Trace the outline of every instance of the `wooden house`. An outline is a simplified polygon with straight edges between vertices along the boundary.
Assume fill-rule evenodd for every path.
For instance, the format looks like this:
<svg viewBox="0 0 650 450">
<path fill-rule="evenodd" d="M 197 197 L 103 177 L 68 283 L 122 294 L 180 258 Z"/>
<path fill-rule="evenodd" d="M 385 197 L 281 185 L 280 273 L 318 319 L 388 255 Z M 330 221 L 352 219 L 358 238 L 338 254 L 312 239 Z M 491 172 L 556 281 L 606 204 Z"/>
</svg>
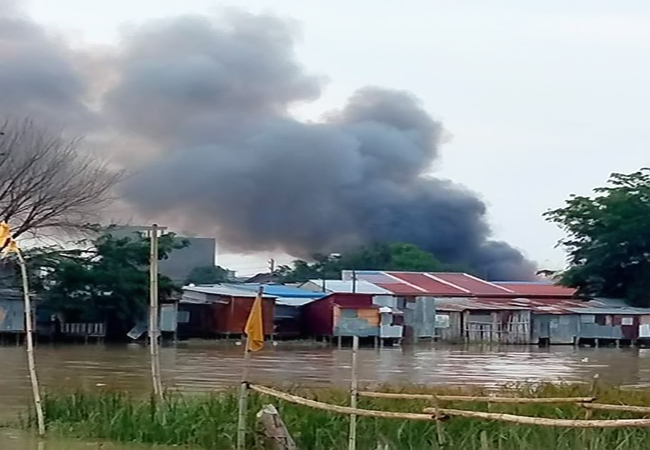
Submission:
<svg viewBox="0 0 650 450">
<path fill-rule="evenodd" d="M 380 316 L 379 307 L 373 304 L 373 298 L 372 294 L 348 293 L 330 293 L 324 297 L 303 306 L 303 326 L 305 335 L 316 338 L 348 337 L 355 336 L 380 338 Z"/>
<path fill-rule="evenodd" d="M 257 293 L 251 290 L 235 288 L 229 285 L 184 286 L 183 295 L 178 305 L 177 319 L 178 323 L 177 332 L 179 337 L 183 338 L 194 337 L 222 337 L 241 336 L 244 331 L 245 325 L 252 308 Z M 266 335 L 272 336 L 274 332 L 274 317 L 275 297 L 264 294 L 263 299 L 263 313 L 264 331 Z"/>
<path fill-rule="evenodd" d="M 274 327 L 274 336 L 280 338 L 295 338 L 300 337 L 303 333 L 303 306 L 304 306 L 326 295 L 322 291 L 317 291 L 279 284 L 242 283 L 244 284 L 229 284 L 228 286 L 240 289 L 245 289 L 256 293 L 262 286 L 264 293 L 275 298 L 273 321 Z"/>
</svg>

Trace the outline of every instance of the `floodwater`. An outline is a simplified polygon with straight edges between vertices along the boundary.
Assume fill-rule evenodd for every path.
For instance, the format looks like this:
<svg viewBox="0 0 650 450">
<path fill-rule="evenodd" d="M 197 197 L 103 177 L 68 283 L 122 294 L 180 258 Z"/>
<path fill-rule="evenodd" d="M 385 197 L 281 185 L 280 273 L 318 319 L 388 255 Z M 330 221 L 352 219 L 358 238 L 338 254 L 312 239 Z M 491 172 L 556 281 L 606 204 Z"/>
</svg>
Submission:
<svg viewBox="0 0 650 450">
<path fill-rule="evenodd" d="M 359 354 L 359 375 L 361 383 L 406 383 L 466 385 L 470 384 L 491 386 L 510 382 L 541 381 L 590 381 L 597 373 L 601 380 L 633 387 L 650 387 L 650 349 L 625 348 L 515 347 L 448 346 L 438 343 L 416 347 L 362 348 Z M 39 346 L 36 350 L 37 369 L 43 389 L 119 389 L 144 394 L 150 391 L 149 355 L 148 348 L 135 344 L 120 346 Z M 161 348 L 161 365 L 165 387 L 185 392 L 208 392 L 237 384 L 242 374 L 242 347 L 195 343 Z M 297 383 L 310 386 L 347 385 L 350 378 L 350 349 L 290 349 L 271 348 L 255 354 L 251 358 L 250 380 L 263 383 Z M 5 421 L 15 417 L 30 404 L 30 391 L 24 347 L 0 347 L 0 419 Z M 0 430 L 0 450 L 41 450 L 38 443 L 16 432 Z M 46 442 L 44 450 L 79 450 L 101 448 L 105 450 L 130 450 L 143 447 L 114 447 L 96 443 L 69 443 Z"/>
</svg>

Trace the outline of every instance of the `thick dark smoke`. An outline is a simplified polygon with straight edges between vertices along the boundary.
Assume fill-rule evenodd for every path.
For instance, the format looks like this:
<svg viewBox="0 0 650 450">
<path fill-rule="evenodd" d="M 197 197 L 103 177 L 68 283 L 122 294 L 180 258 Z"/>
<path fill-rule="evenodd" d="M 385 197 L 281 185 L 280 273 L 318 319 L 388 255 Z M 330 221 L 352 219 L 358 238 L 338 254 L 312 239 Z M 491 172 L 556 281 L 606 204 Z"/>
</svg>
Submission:
<svg viewBox="0 0 650 450">
<path fill-rule="evenodd" d="M 341 110 L 328 112 L 319 123 L 299 121 L 290 115 L 291 107 L 319 98 L 324 80 L 305 71 L 294 57 L 294 33 L 290 24 L 273 16 L 229 13 L 217 21 L 202 17 L 185 17 L 149 23 L 125 36 L 112 57 L 106 60 L 106 71 L 114 75 L 114 82 L 103 92 L 101 104 L 90 113 L 84 96 L 92 81 L 77 68 L 82 57 L 46 35 L 43 29 L 28 21 L 0 19 L 0 90 L 12 89 L 12 101 L 0 100 L 0 112 L 6 105 L 35 114 L 64 110 L 66 120 L 102 122 L 104 132 L 114 131 L 157 151 L 144 165 L 133 167 L 142 149 L 135 145 L 121 163 L 134 169 L 134 175 L 121 187 L 121 194 L 141 216 L 202 233 L 215 233 L 223 244 L 242 251 L 282 250 L 302 258 L 316 252 L 340 251 L 373 241 L 412 242 L 449 262 L 466 263 L 493 279 L 523 279 L 532 277 L 533 265 L 507 243 L 490 241 L 484 201 L 460 185 L 428 175 L 439 153 L 443 127 L 424 110 L 418 99 L 406 92 L 366 86 L 353 94 Z M 36 47 L 34 52 L 4 52 L 22 46 Z"/>
</svg>

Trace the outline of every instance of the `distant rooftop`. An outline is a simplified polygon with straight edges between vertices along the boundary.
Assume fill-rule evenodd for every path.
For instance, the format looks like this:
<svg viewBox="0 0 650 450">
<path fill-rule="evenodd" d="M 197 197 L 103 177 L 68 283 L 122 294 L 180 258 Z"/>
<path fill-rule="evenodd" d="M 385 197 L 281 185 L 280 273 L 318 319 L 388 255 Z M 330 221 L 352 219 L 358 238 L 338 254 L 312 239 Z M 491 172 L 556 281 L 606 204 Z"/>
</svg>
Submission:
<svg viewBox="0 0 650 450">
<path fill-rule="evenodd" d="M 547 296 L 570 297 L 574 296 L 576 293 L 576 289 L 566 287 L 547 281 L 539 281 L 535 282 L 501 282 L 493 283 L 508 289 L 521 296 Z"/>
<path fill-rule="evenodd" d="M 308 282 L 313 286 L 317 286 L 322 288 L 324 284 L 324 291 L 330 293 L 357 293 L 361 294 L 390 295 L 392 292 L 371 282 L 358 279 L 356 283 L 351 280 L 331 280 L 313 279 Z"/>
<path fill-rule="evenodd" d="M 212 295 L 217 295 L 231 297 L 244 297 L 253 298 L 257 296 L 257 294 L 254 290 L 237 288 L 230 285 L 220 284 L 213 284 L 211 285 L 206 285 L 184 286 L 182 290 L 186 291 L 195 292 Z M 271 298 L 276 297 L 269 294 L 264 294 L 264 297 Z"/>
<path fill-rule="evenodd" d="M 356 271 L 356 278 L 372 283 L 396 295 L 465 297 L 472 296 L 501 296 L 514 295 L 515 293 L 506 287 L 495 284 L 466 273 L 428 272 L 376 271 Z M 352 276 L 352 271 L 344 271 L 342 275 L 345 280 L 350 280 Z"/>
</svg>

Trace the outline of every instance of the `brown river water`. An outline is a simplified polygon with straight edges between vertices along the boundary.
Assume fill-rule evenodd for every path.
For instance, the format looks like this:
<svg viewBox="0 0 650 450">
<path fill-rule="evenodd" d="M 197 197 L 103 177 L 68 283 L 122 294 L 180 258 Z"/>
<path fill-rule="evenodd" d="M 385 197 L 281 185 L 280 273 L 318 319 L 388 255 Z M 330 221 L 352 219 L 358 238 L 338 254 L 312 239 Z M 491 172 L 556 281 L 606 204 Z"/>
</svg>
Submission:
<svg viewBox="0 0 650 450">
<path fill-rule="evenodd" d="M 432 344 L 415 347 L 371 349 L 363 347 L 359 354 L 359 376 L 362 383 L 404 383 L 465 385 L 471 384 L 492 386 L 510 382 L 559 381 L 588 381 L 598 374 L 602 380 L 632 387 L 650 387 L 650 349 L 624 348 L 590 348 L 554 347 L 542 349 L 534 347 L 469 347 Z M 115 388 L 143 394 L 150 390 L 149 357 L 148 348 L 133 344 L 121 346 L 39 346 L 36 350 L 37 369 L 43 390 Z M 207 392 L 234 385 L 240 380 L 243 359 L 241 347 L 210 344 L 181 345 L 161 349 L 161 365 L 165 386 L 185 392 Z M 350 378 L 350 349 L 290 349 L 270 348 L 252 356 L 250 380 L 263 383 L 296 383 L 315 386 L 335 385 L 346 386 Z M 30 404 L 30 391 L 24 347 L 0 347 L 0 421 L 13 419 Z M 107 444 L 48 441 L 40 443 L 22 432 L 0 429 L 0 450 L 136 450 L 146 448 L 135 446 L 112 446 Z"/>
</svg>

